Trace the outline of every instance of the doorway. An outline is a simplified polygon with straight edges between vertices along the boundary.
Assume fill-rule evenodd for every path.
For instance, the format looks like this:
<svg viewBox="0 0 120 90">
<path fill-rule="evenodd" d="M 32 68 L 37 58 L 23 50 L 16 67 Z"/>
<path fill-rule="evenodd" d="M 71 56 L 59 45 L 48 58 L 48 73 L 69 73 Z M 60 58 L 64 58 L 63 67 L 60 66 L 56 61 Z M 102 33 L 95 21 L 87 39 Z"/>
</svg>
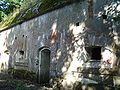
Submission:
<svg viewBox="0 0 120 90">
<path fill-rule="evenodd" d="M 38 83 L 42 84 L 47 83 L 49 83 L 49 79 L 50 75 L 49 76 L 50 68 L 50 50 L 47 48 L 42 48 L 39 52 L 39 62 L 38 75 Z"/>
</svg>

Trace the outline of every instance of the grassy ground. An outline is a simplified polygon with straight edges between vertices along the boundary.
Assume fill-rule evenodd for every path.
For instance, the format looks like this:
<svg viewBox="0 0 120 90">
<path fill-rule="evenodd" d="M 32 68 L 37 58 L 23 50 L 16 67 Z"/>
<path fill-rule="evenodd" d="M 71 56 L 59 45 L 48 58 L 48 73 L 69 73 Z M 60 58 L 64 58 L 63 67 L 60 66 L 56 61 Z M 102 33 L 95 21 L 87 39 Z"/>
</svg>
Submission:
<svg viewBox="0 0 120 90">
<path fill-rule="evenodd" d="M 22 79 L 16 78 L 14 77 L 10 74 L 4 73 L 0 73 L 0 90 L 69 90 L 69 89 L 65 89 L 65 88 L 62 89 L 62 87 L 57 88 L 59 87 L 53 88 L 48 87 L 45 85 L 40 86 L 40 85 L 33 81 Z M 70 89 L 71 90 L 120 90 L 120 87 L 116 87 L 107 85 L 108 83 L 108 81 L 106 85 L 101 83 L 102 84 L 98 84 L 94 85 L 93 84 L 89 85 L 84 85 L 80 84 L 80 81 L 78 84 L 75 85 L 77 85 L 74 89 Z M 54 83 L 53 85 L 50 87 L 53 87 Z"/>
<path fill-rule="evenodd" d="M 0 90 L 48 90 L 48 88 L 44 86 L 40 86 L 40 85 L 34 82 L 32 82 L 28 80 L 22 80 L 14 78 L 10 75 L 9 74 L 1 73 L 0 74 Z"/>
</svg>

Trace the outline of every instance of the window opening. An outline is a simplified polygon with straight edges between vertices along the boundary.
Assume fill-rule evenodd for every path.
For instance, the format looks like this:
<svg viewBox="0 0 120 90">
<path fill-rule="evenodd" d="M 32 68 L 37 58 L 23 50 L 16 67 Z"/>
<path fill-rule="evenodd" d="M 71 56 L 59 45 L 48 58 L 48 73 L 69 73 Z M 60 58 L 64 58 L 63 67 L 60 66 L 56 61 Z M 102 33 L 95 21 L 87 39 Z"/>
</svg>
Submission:
<svg viewBox="0 0 120 90">
<path fill-rule="evenodd" d="M 95 60 L 101 60 L 101 47 L 99 46 L 94 46 L 92 47 L 86 47 L 86 50 L 90 57 L 90 59 Z"/>
<path fill-rule="evenodd" d="M 95 59 L 100 60 L 101 58 L 101 47 L 93 47 L 91 52 L 92 54 L 91 59 Z"/>
</svg>

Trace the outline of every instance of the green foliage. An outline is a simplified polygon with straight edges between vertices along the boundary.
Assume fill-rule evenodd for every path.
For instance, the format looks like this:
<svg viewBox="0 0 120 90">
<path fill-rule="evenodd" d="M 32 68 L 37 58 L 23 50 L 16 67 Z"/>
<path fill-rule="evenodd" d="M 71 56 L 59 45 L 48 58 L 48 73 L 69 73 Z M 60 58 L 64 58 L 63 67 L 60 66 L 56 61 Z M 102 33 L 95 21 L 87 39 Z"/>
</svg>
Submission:
<svg viewBox="0 0 120 90">
<path fill-rule="evenodd" d="M 69 4 L 73 2 L 79 1 L 79 0 L 7 0 L 9 1 L 13 2 L 14 1 L 14 5 L 12 2 L 11 4 L 12 9 L 11 7 L 10 10 L 8 8 L 7 12 L 10 13 L 8 12 L 13 11 L 13 13 L 9 14 L 10 15 L 6 14 L 8 15 L 7 18 L 1 19 L 3 20 L 0 24 L 0 30 L 4 30 L 4 29 L 14 25 L 18 23 L 20 23 L 27 20 L 40 15 L 48 12 L 55 9 L 61 7 L 62 5 L 62 7 L 66 5 L 67 4 Z M 18 10 L 13 10 L 16 9 Z M 3 0 L 5 1 L 7 1 L 5 0 Z M 81 0 L 82 1 L 84 0 Z"/>
<path fill-rule="evenodd" d="M 16 86 L 16 90 L 26 90 L 26 88 L 23 82 L 18 82 Z"/>
<path fill-rule="evenodd" d="M 115 17 L 113 17 L 114 21 L 120 21 L 120 11 L 119 14 Z"/>
<path fill-rule="evenodd" d="M 29 80 L 31 81 L 36 80 L 36 74 L 33 72 L 25 70 L 19 69 L 9 69 L 8 72 L 9 74 L 13 75 L 14 78 L 22 79 Z"/>
<path fill-rule="evenodd" d="M 4 19 L 7 15 L 2 11 L 0 11 L 0 21 L 4 20 Z"/>
<path fill-rule="evenodd" d="M 21 4 L 22 0 L 1 0 L 0 5 L 0 21 L 3 21 L 9 14 L 13 12 L 15 8 L 19 8 Z"/>
<path fill-rule="evenodd" d="M 42 6 L 41 4 L 42 9 L 47 9 L 55 6 L 59 4 L 57 3 L 59 3 L 64 0 L 41 0 Z"/>
</svg>

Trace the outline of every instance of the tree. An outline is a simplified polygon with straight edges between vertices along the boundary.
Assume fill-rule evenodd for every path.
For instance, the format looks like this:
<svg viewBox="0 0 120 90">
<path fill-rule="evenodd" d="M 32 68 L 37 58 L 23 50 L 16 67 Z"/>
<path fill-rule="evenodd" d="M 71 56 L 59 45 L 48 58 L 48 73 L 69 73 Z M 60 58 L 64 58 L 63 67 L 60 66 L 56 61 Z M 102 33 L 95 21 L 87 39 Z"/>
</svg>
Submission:
<svg viewBox="0 0 120 90">
<path fill-rule="evenodd" d="M 12 12 L 14 12 L 12 11 L 16 8 L 19 8 L 20 7 L 23 0 L 1 0 L 0 3 L 0 23 L 3 19 L 4 21 L 4 18 L 10 14 Z"/>
</svg>

